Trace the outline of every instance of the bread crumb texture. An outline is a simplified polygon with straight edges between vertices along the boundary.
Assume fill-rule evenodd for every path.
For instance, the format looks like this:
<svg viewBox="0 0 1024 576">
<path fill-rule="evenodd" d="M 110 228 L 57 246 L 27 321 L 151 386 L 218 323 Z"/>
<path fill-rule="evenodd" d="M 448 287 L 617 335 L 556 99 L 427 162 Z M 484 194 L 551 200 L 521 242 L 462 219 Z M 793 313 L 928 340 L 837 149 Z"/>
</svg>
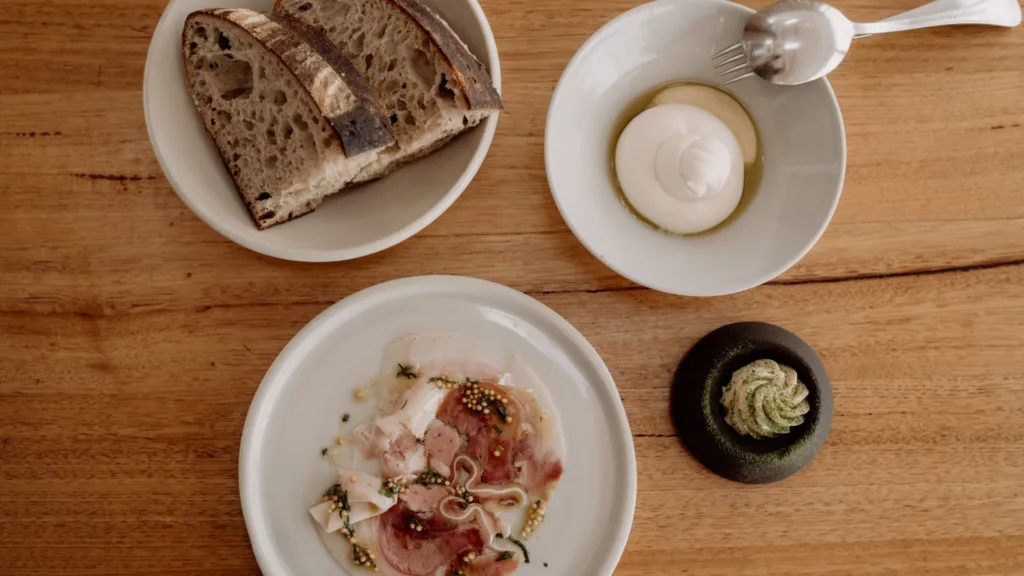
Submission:
<svg viewBox="0 0 1024 576">
<path fill-rule="evenodd" d="M 241 28 L 221 18 L 208 15 L 196 15 L 185 24 L 185 59 L 191 93 L 204 122 L 257 225 L 262 228 L 291 219 L 314 209 L 326 195 L 334 192 L 352 177 L 359 168 L 342 168 L 345 160 L 338 138 L 313 99 L 279 57 Z"/>
</svg>

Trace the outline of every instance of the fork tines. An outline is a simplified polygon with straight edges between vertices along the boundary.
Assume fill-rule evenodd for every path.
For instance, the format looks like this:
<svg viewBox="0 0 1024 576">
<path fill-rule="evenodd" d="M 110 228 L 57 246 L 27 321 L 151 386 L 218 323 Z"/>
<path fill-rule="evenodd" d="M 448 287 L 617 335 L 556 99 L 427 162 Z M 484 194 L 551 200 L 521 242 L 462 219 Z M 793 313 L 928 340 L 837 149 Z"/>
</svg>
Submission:
<svg viewBox="0 0 1024 576">
<path fill-rule="evenodd" d="M 724 49 L 712 56 L 715 69 L 720 69 L 732 65 L 727 69 L 720 72 L 719 76 L 726 77 L 733 76 L 724 82 L 725 85 L 731 84 L 738 81 L 755 75 L 748 64 L 742 43 L 738 42 L 737 43 Z"/>
</svg>

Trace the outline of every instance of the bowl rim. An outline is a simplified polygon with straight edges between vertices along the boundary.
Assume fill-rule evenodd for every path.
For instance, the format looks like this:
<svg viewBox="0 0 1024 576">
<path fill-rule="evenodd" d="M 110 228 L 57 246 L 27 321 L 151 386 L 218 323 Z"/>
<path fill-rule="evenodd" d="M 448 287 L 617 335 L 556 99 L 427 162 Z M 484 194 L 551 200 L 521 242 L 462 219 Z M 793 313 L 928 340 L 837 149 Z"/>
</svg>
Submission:
<svg viewBox="0 0 1024 576">
<path fill-rule="evenodd" d="M 254 239 L 237 232 L 205 207 L 196 193 L 184 191 L 184 187 L 169 169 L 165 154 L 153 129 L 154 105 L 149 102 L 156 87 L 156 73 L 151 65 L 160 49 L 156 40 L 167 33 L 166 29 L 171 26 L 170 13 L 178 4 L 189 0 L 171 0 L 165 8 L 150 40 L 143 77 L 143 101 L 144 115 L 151 148 L 166 179 L 182 202 L 201 220 L 224 237 L 243 247 L 268 256 L 286 260 L 305 262 L 333 262 L 353 259 L 373 254 L 394 246 L 418 233 L 436 220 L 461 196 L 481 167 L 492 143 L 500 114 L 490 114 L 477 129 L 485 132 L 467 166 L 455 184 L 426 212 L 399 230 L 370 242 L 348 248 L 293 248 L 275 244 L 270 236 Z M 487 65 L 495 90 L 501 95 L 501 69 L 496 40 L 488 20 L 478 0 L 463 0 L 483 34 L 486 55 L 491 64 Z"/>
<path fill-rule="evenodd" d="M 847 162 L 847 148 L 845 126 L 839 104 L 834 91 L 826 77 L 813 81 L 823 83 L 839 121 L 839 132 L 841 159 L 838 185 L 827 214 L 809 242 L 796 254 L 781 265 L 748 282 L 731 286 L 725 289 L 704 291 L 684 289 L 669 284 L 645 280 L 606 258 L 590 243 L 573 223 L 570 217 L 572 210 L 558 195 L 552 175 L 552 168 L 555 164 L 553 147 L 549 145 L 554 117 L 553 113 L 566 84 L 567 76 L 577 68 L 595 46 L 623 22 L 639 12 L 649 10 L 654 6 L 692 3 L 696 2 L 737 8 L 748 14 L 754 14 L 756 10 L 727 0 L 654 0 L 637 6 L 618 15 L 595 31 L 580 47 L 563 70 L 549 103 L 545 125 L 545 170 L 549 189 L 561 216 L 573 234 L 593 256 L 613 271 L 633 282 L 658 291 L 675 295 L 699 297 L 724 296 L 745 291 L 769 282 L 787 271 L 804 257 L 817 243 L 830 223 L 837 208 L 845 181 Z"/>
</svg>

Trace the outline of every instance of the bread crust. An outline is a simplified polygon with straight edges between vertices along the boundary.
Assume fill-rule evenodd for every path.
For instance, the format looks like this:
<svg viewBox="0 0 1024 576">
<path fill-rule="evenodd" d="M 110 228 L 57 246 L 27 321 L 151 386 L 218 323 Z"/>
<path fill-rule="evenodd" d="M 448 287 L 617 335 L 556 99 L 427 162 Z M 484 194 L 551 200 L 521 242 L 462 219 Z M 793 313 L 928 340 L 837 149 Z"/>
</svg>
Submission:
<svg viewBox="0 0 1024 576">
<path fill-rule="evenodd" d="M 216 145 L 216 138 L 205 121 L 201 123 L 209 139 L 214 142 L 226 171 L 229 175 L 241 200 L 246 207 L 254 223 L 259 230 L 263 230 L 277 224 L 271 220 L 260 220 L 257 214 L 258 209 L 245 195 L 242 191 L 242 186 L 231 167 L 227 157 Z M 182 64 L 190 95 L 194 99 L 194 77 L 190 74 L 188 64 L 189 52 L 188 48 L 189 38 L 186 33 L 189 28 L 188 23 L 194 18 L 198 18 L 201 13 L 195 12 L 187 17 L 182 33 Z"/>
<path fill-rule="evenodd" d="M 283 13 L 270 13 L 269 18 L 297 35 L 331 67 L 338 75 L 342 77 L 356 98 L 356 105 L 347 112 L 340 114 L 324 114 L 341 140 L 346 156 L 354 156 L 366 151 L 388 146 L 395 142 L 385 109 L 354 65 L 341 52 L 320 30 L 298 19 Z"/>
<path fill-rule="evenodd" d="M 388 0 L 410 16 L 417 24 L 427 32 L 452 67 L 455 76 L 467 100 L 468 108 L 472 110 L 495 109 L 503 109 L 502 99 L 494 87 L 490 75 L 484 66 L 468 49 L 444 20 L 418 0 Z"/>
<path fill-rule="evenodd" d="M 503 103 L 486 68 L 468 49 L 443 19 L 418 0 L 386 0 L 402 12 L 428 34 L 452 69 L 454 77 L 467 101 L 467 108 L 471 110 L 503 110 Z M 274 7 L 275 12 L 282 9 L 282 0 L 275 0 Z"/>
<path fill-rule="evenodd" d="M 251 11 L 227 8 L 198 11 L 219 17 L 241 29 L 262 43 L 279 58 L 317 105 L 324 117 L 328 119 L 340 139 L 346 156 L 355 156 L 365 151 L 384 147 L 395 143 L 386 114 L 362 76 L 334 44 L 328 41 L 318 30 L 285 15 L 260 15 L 274 25 L 265 27 L 245 25 L 238 21 L 239 15 L 250 15 Z M 330 88 L 318 89 L 316 81 L 321 69 L 310 71 L 293 58 L 293 51 L 304 44 L 313 50 L 326 66 L 331 68 L 356 98 L 356 104 L 351 111 L 339 114 L 332 109 L 336 103 L 331 101 Z"/>
</svg>

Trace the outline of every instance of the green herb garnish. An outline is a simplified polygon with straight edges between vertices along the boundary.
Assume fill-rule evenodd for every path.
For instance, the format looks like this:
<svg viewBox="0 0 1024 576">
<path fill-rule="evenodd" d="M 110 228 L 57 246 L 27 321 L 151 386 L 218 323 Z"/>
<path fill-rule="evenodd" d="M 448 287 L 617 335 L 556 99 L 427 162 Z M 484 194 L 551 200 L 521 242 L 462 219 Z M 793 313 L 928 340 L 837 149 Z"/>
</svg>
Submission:
<svg viewBox="0 0 1024 576">
<path fill-rule="evenodd" d="M 497 401 L 490 404 L 494 409 L 503 422 L 507 420 L 507 415 L 505 405 L 501 401 Z"/>
<path fill-rule="evenodd" d="M 342 511 L 341 516 L 343 520 L 343 534 L 350 536 L 355 535 L 355 530 L 349 520 L 349 512 L 351 512 L 351 508 L 346 491 L 341 487 L 340 483 L 335 483 L 324 492 L 324 498 L 336 502 Z"/>
<path fill-rule="evenodd" d="M 431 485 L 444 485 L 448 480 L 441 474 L 433 470 L 427 470 L 418 474 L 414 482 L 414 483 L 426 486 Z"/>
<path fill-rule="evenodd" d="M 472 503 L 474 499 L 466 488 L 461 486 L 455 488 L 455 495 L 461 498 L 468 503 Z"/>
<path fill-rule="evenodd" d="M 326 457 L 326 456 L 328 452 L 328 448 L 323 448 L 322 447 L 321 452 L 322 457 Z"/>
<path fill-rule="evenodd" d="M 423 523 L 417 516 L 410 514 L 408 518 L 408 525 L 410 529 L 418 532 L 422 532 L 425 527 Z"/>
<path fill-rule="evenodd" d="M 428 381 L 430 383 L 436 384 L 438 383 L 454 385 L 459 385 L 459 382 L 450 378 L 446 375 L 442 375 L 440 376 L 431 377 Z"/>
<path fill-rule="evenodd" d="M 409 379 L 415 379 L 419 377 L 419 375 L 416 371 L 417 365 L 404 365 L 399 362 L 398 367 L 397 377 L 403 377 Z"/>
<path fill-rule="evenodd" d="M 524 557 L 524 563 L 530 563 L 529 555 L 527 550 L 525 546 L 522 542 L 515 538 L 509 535 L 508 540 L 510 541 L 518 547 L 520 548 L 523 553 Z"/>
<path fill-rule="evenodd" d="M 344 413 L 341 419 L 342 422 L 348 422 L 350 418 L 350 414 L 348 413 Z"/>
<path fill-rule="evenodd" d="M 324 492 L 324 497 L 338 501 L 341 508 L 346 511 L 350 511 L 351 510 L 348 498 L 347 493 L 343 488 L 342 490 L 340 483 L 335 483 Z"/>
<path fill-rule="evenodd" d="M 504 433 L 503 432 L 501 428 L 495 424 L 492 424 L 492 427 L 496 433 L 500 435 Z"/>
<path fill-rule="evenodd" d="M 383 482 L 379 493 L 384 496 L 390 498 L 394 497 L 396 494 L 400 494 L 406 492 L 407 488 L 405 484 L 400 482 L 395 479 L 388 479 Z"/>
<path fill-rule="evenodd" d="M 375 559 L 372 557 L 367 549 L 353 542 L 352 552 L 353 556 L 353 562 L 357 565 L 370 568 L 376 570 L 376 566 Z"/>
<path fill-rule="evenodd" d="M 504 561 L 509 560 L 513 558 L 515 554 L 511 551 L 505 551 L 498 557 L 498 561 Z"/>
</svg>

